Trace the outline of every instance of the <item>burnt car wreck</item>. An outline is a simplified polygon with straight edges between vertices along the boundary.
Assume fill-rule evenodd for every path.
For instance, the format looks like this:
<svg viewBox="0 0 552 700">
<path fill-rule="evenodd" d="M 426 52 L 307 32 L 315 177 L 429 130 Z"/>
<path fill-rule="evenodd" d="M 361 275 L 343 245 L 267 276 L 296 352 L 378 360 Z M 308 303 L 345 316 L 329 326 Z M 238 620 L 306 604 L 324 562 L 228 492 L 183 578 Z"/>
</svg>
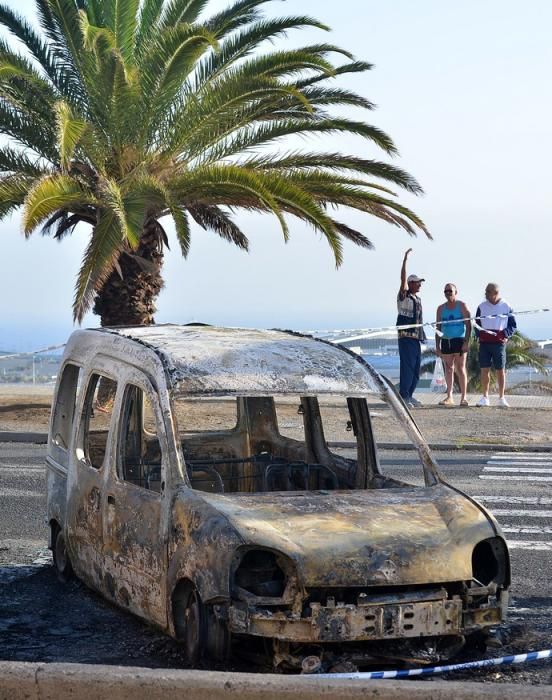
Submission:
<svg viewBox="0 0 552 700">
<path fill-rule="evenodd" d="M 67 344 L 53 404 L 47 459 L 50 544 L 58 577 L 63 580 L 73 573 L 113 602 L 157 626 L 181 642 L 184 660 L 193 665 L 206 657 L 224 661 L 234 646 L 269 653 L 274 667 L 297 668 L 314 654 L 327 669 L 344 660 L 357 666 L 383 661 L 432 661 L 453 656 L 471 635 L 478 635 L 505 619 L 511 573 L 507 546 L 498 524 L 482 505 L 445 482 L 417 426 L 392 387 L 372 367 L 343 348 L 289 332 L 169 325 L 75 332 Z M 373 400 L 394 416 L 418 450 L 423 483 L 414 485 L 385 474 L 380 465 L 374 428 Z M 325 430 L 334 421 L 356 440 L 355 458 L 330 450 Z"/>
</svg>

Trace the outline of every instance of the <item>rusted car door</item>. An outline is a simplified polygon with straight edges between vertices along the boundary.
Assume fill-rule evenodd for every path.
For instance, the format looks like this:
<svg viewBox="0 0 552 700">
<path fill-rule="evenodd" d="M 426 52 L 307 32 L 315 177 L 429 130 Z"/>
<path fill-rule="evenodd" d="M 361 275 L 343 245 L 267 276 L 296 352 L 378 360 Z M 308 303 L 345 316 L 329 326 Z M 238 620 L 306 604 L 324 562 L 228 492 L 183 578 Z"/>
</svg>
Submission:
<svg viewBox="0 0 552 700">
<path fill-rule="evenodd" d="M 157 397 L 146 377 L 129 371 L 121 396 L 116 437 L 117 444 L 106 482 L 106 496 L 104 504 L 104 548 L 106 576 L 112 588 L 110 595 L 117 602 L 141 616 L 162 626 L 166 625 L 167 618 L 165 597 L 167 548 L 166 542 L 167 482 L 165 474 L 168 470 L 166 441 Z"/>
<path fill-rule="evenodd" d="M 79 404 L 77 416 L 75 446 L 68 478 L 67 513 L 67 543 L 74 569 L 79 577 L 93 587 L 103 590 L 103 528 L 102 523 L 103 485 L 106 468 L 111 459 L 113 424 L 113 405 L 118 383 L 99 364 L 98 368 L 88 373 L 84 398 Z"/>
</svg>

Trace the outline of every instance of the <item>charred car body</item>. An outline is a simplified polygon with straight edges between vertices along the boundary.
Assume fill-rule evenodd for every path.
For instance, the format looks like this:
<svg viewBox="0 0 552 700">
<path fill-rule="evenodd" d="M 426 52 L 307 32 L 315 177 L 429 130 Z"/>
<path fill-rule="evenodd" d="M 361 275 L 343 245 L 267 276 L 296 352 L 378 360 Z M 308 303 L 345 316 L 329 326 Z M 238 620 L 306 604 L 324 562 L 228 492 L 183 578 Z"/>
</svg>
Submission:
<svg viewBox="0 0 552 700">
<path fill-rule="evenodd" d="M 151 622 L 182 642 L 184 657 L 192 665 L 204 654 L 220 659 L 229 656 L 232 640 L 262 640 L 277 664 L 298 665 L 307 654 L 346 655 L 360 664 L 379 658 L 432 660 L 452 655 L 470 634 L 479 633 L 505 619 L 510 579 L 508 550 L 498 524 L 484 507 L 445 482 L 414 421 L 392 387 L 364 361 L 343 348 L 290 332 L 169 325 L 151 327 L 76 331 L 67 344 L 53 404 L 47 457 L 49 542 L 60 579 L 72 573 L 117 604 Z M 369 398 L 380 400 L 403 427 L 418 450 L 423 483 L 415 486 L 385 475 L 380 468 Z M 342 398 L 348 433 L 356 438 L 355 459 L 328 449 L 321 406 L 325 397 Z M 302 426 L 299 434 L 276 414 L 275 403 L 283 401 Z"/>
</svg>

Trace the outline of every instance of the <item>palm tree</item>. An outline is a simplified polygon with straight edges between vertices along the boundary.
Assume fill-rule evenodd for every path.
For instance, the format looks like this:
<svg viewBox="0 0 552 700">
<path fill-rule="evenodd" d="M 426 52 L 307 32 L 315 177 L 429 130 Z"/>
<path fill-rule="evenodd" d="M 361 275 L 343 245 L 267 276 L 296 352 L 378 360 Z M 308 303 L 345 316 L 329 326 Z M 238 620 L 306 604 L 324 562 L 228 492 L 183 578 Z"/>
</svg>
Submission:
<svg viewBox="0 0 552 700">
<path fill-rule="evenodd" d="M 74 317 L 79 323 L 92 304 L 103 325 L 152 324 L 156 298 L 163 284 L 161 272 L 167 239 L 163 217 L 171 217 L 184 258 L 190 249 L 190 219 L 246 251 L 249 240 L 231 217 L 236 210 L 267 212 L 277 216 L 285 240 L 289 235 L 287 214 L 309 223 L 329 244 L 338 267 L 341 262 L 343 238 L 368 249 L 373 246 L 366 236 L 335 217 L 334 209 L 347 206 L 381 219 L 414 235 L 418 229 L 430 235 L 420 217 L 398 202 L 389 186 L 420 194 L 420 185 L 406 172 L 385 162 L 335 152 L 283 151 L 280 140 L 286 136 L 342 133 L 359 135 L 389 155 L 397 152 L 389 135 L 363 121 L 334 115 L 336 105 L 372 110 L 373 105 L 362 96 L 333 84 L 338 75 L 367 72 L 372 66 L 329 43 L 259 52 L 258 48 L 295 28 L 328 28 L 311 17 L 299 15 L 267 20 L 260 7 L 269 0 L 237 0 L 219 13 L 203 18 L 209 0 L 35 0 L 41 34 L 7 5 L 0 5 L 0 23 L 18 40 L 23 52 L 0 40 L 0 132 L 10 138 L 10 145 L 0 148 L 0 220 L 22 206 L 25 236 L 39 229 L 60 241 L 82 223 L 90 225 L 90 238 L 77 279 L 73 307 Z"/>
<path fill-rule="evenodd" d="M 537 344 L 517 330 L 506 345 L 506 370 L 522 366 L 531 367 L 544 375 L 549 374 L 546 365 L 548 360 L 547 356 L 539 351 Z M 481 391 L 479 356 L 479 344 L 476 337 L 472 336 L 470 340 L 466 366 L 468 378 L 468 392 L 472 393 Z M 434 350 L 428 349 L 423 353 L 424 359 L 422 363 L 421 372 L 433 372 L 436 360 Z M 491 370 L 490 381 L 493 388 L 496 383 L 496 378 Z"/>
</svg>

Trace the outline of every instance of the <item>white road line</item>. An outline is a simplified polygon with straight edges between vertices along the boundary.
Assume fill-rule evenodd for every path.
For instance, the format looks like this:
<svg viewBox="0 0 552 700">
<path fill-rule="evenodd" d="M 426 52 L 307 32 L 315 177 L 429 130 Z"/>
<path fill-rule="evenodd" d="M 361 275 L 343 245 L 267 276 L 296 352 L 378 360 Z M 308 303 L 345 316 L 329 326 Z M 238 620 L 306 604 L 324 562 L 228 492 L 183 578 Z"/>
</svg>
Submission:
<svg viewBox="0 0 552 700">
<path fill-rule="evenodd" d="M 538 468 L 547 467 L 552 467 L 552 461 L 549 460 L 545 461 L 522 460 L 493 460 L 487 462 L 487 465 L 491 465 L 495 466 L 499 465 L 508 466 L 525 466 Z"/>
<path fill-rule="evenodd" d="M 513 454 L 505 454 L 493 453 L 490 458 L 492 460 L 508 460 L 513 461 L 522 460 L 537 461 L 552 461 L 552 453 L 538 454 L 521 453 Z"/>
<path fill-rule="evenodd" d="M 35 467 L 12 465 L 14 466 L 6 467 L 0 466 L 0 472 L 12 474 L 16 475 L 19 473 L 25 472 L 40 473 L 45 471 L 45 466 L 39 466 Z"/>
<path fill-rule="evenodd" d="M 552 551 L 552 542 L 546 541 L 538 541 L 536 540 L 532 541 L 512 540 L 507 542 L 509 550 L 516 549 L 523 549 L 539 551 Z"/>
<path fill-rule="evenodd" d="M 493 515 L 498 516 L 524 517 L 533 518 L 552 518 L 552 510 L 536 510 L 514 509 L 494 509 L 493 507 L 492 511 Z"/>
<path fill-rule="evenodd" d="M 548 482 L 552 481 L 552 476 L 548 477 L 540 476 L 525 476 L 503 475 L 481 474 L 483 475 L 479 475 L 479 479 L 485 480 L 508 481 L 516 481 L 539 482 Z"/>
<path fill-rule="evenodd" d="M 520 459 L 543 460 L 552 460 L 552 450 L 550 453 L 520 452 L 514 453 L 502 452 L 494 453 L 490 459 Z"/>
<path fill-rule="evenodd" d="M 477 500 L 489 503 L 527 504 L 528 505 L 552 505 L 552 497 L 540 496 L 533 496 L 529 497 L 519 496 L 513 496 L 485 495 L 481 494 L 481 495 L 472 496 Z"/>
<path fill-rule="evenodd" d="M 503 532 L 513 534 L 539 535 L 543 535 L 552 534 L 552 527 L 548 526 L 514 526 L 510 524 L 501 525 Z"/>
<path fill-rule="evenodd" d="M 552 474 L 552 468 L 527 467 L 523 467 L 515 466 L 516 467 L 504 466 L 499 467 L 493 466 L 485 466 L 483 471 L 494 472 L 499 472 L 510 473 L 514 472 L 521 473 L 531 473 Z"/>
</svg>

